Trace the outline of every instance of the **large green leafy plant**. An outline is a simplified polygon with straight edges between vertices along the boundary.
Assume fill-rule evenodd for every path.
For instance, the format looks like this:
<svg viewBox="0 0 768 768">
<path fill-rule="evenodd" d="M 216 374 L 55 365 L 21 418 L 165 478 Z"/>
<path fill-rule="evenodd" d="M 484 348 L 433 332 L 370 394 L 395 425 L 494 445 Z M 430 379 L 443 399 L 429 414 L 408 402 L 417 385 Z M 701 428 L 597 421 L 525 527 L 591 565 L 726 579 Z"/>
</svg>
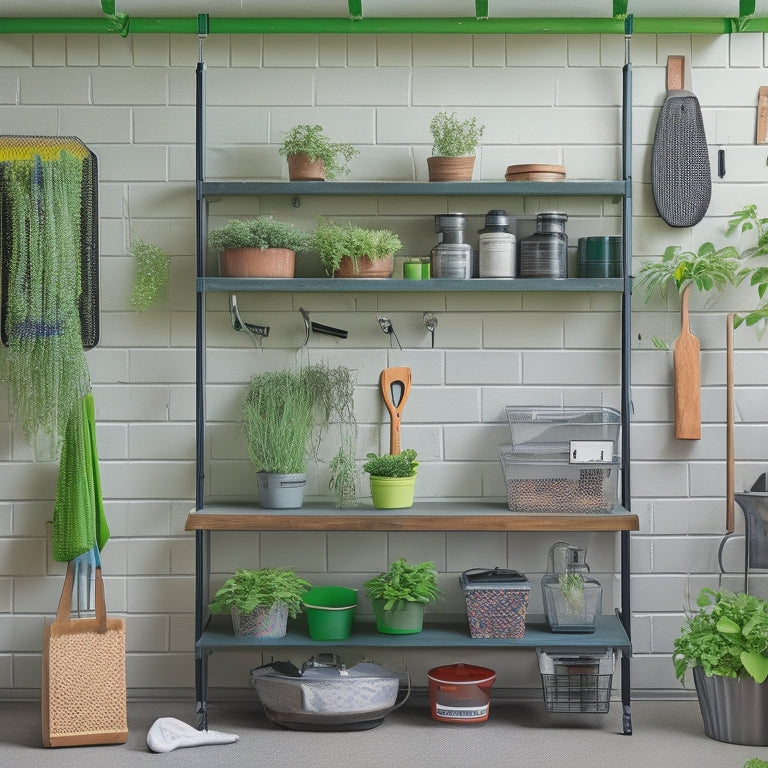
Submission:
<svg viewBox="0 0 768 768">
<path fill-rule="evenodd" d="M 311 587 L 307 581 L 298 577 L 293 570 L 278 568 L 263 568 L 258 570 L 236 569 L 234 575 L 225 581 L 208 606 L 213 613 L 224 613 L 234 606 L 242 613 L 249 613 L 258 607 L 268 608 L 280 602 L 286 605 L 290 615 L 293 619 L 301 612 L 303 594 Z"/>
<path fill-rule="evenodd" d="M 405 558 L 400 558 L 392 563 L 388 571 L 380 574 L 365 582 L 367 596 L 371 599 L 380 599 L 384 601 L 384 610 L 398 609 L 406 602 L 415 602 L 426 603 L 437 600 L 442 594 L 438 586 L 437 573 L 433 562 L 427 561 L 415 564 L 408 563 Z"/>
<path fill-rule="evenodd" d="M 682 680 L 688 667 L 701 667 L 705 674 L 734 678 L 751 678 L 758 683 L 764 682 L 768 676 L 768 603 L 760 598 L 744 593 L 735 593 L 725 590 L 714 591 L 704 587 L 697 598 L 698 612 L 689 618 L 680 635 L 674 642 L 673 659 L 676 676 Z"/>
</svg>

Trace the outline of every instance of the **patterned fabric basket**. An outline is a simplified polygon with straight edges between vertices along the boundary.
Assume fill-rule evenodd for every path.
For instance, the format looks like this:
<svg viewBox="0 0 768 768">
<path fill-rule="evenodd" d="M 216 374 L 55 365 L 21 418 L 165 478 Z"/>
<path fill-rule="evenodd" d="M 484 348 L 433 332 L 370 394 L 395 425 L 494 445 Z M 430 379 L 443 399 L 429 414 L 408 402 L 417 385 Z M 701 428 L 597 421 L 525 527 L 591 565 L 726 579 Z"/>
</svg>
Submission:
<svg viewBox="0 0 768 768">
<path fill-rule="evenodd" d="M 463 572 L 459 578 L 465 596 L 470 633 L 472 638 L 520 638 L 524 637 L 526 614 L 530 592 L 530 584 L 525 575 L 517 571 L 497 568 L 491 569 L 471 569 Z"/>
</svg>

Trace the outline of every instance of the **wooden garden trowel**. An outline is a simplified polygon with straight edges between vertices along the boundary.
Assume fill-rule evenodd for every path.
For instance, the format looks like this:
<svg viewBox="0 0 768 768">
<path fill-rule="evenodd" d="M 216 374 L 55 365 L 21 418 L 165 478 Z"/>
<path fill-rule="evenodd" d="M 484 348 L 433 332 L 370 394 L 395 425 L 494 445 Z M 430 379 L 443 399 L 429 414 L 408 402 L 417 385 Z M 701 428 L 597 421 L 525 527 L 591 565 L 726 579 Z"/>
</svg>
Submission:
<svg viewBox="0 0 768 768">
<path fill-rule="evenodd" d="M 681 333 L 673 344 L 674 358 L 674 396 L 675 438 L 697 440 L 701 438 L 700 354 L 700 344 L 698 338 L 691 333 L 688 313 L 690 285 L 683 290 L 681 308 Z"/>
<path fill-rule="evenodd" d="M 397 455 L 401 452 L 400 442 L 401 426 L 401 415 L 409 394 L 411 385 L 411 369 L 407 367 L 388 367 L 383 370 L 380 376 L 380 386 L 383 399 L 389 413 L 391 421 L 390 434 L 390 454 Z"/>
</svg>

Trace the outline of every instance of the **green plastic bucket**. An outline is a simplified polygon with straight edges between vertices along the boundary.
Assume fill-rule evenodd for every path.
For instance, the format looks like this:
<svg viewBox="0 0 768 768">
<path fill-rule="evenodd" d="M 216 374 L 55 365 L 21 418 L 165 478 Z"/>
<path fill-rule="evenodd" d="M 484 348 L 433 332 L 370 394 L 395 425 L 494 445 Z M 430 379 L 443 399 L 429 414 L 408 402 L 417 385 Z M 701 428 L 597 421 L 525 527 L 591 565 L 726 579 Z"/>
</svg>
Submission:
<svg viewBox="0 0 768 768">
<path fill-rule="evenodd" d="M 357 602 L 357 590 L 350 588 L 338 586 L 323 586 L 310 589 L 304 594 L 303 602 L 307 618 L 310 637 L 314 640 L 344 640 L 350 636 Z"/>
</svg>

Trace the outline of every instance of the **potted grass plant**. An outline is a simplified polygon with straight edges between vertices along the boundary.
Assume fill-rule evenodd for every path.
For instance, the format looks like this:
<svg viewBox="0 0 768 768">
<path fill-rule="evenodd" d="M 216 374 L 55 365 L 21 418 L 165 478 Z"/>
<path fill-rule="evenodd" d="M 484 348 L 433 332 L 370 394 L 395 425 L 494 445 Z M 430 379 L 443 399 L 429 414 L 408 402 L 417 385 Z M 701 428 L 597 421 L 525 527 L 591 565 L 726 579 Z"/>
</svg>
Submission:
<svg viewBox="0 0 768 768">
<path fill-rule="evenodd" d="M 433 139 L 432 156 L 428 158 L 429 181 L 467 181 L 472 179 L 475 161 L 476 148 L 484 132 L 485 126 L 479 124 L 474 117 L 463 121 L 453 112 L 442 111 L 433 116 L 429 128 Z"/>
<path fill-rule="evenodd" d="M 363 466 L 363 471 L 370 475 L 370 486 L 374 508 L 386 509 L 405 508 L 412 506 L 413 502 L 415 485 L 418 463 L 415 459 L 417 455 L 415 449 L 405 449 L 398 454 L 382 454 L 368 453 L 366 461 Z"/>
<path fill-rule="evenodd" d="M 287 131 L 278 150 L 279 154 L 287 158 L 290 180 L 298 180 L 321 181 L 327 179 L 331 180 L 349 174 L 348 162 L 359 152 L 351 144 L 334 142 L 326 135 L 321 125 L 300 124 Z"/>
<path fill-rule="evenodd" d="M 311 586 L 306 580 L 299 578 L 293 570 L 284 568 L 263 568 L 256 570 L 240 568 L 219 588 L 209 606 L 212 613 L 231 612 L 235 636 L 268 639 L 285 637 L 288 617 L 294 618 L 302 611 L 304 594 Z"/>
<path fill-rule="evenodd" d="M 768 602 L 753 595 L 703 588 L 697 598 L 697 612 L 688 618 L 673 646 L 673 660 L 676 676 L 683 682 L 688 668 L 692 669 L 705 731 L 708 736 L 719 741 L 750 745 L 768 745 L 768 732 L 765 727 L 768 714 Z"/>
<path fill-rule="evenodd" d="M 313 249 L 317 252 L 323 267 L 327 275 L 337 277 L 359 277 L 386 278 L 392 275 L 395 254 L 403 247 L 398 235 L 388 229 L 368 229 L 350 223 L 336 224 L 330 221 L 320 220 L 313 236 Z"/>
<path fill-rule="evenodd" d="M 403 557 L 391 563 L 389 570 L 374 577 L 365 582 L 366 594 L 372 601 L 378 631 L 387 634 L 413 634 L 422 631 L 424 609 L 425 605 L 441 597 L 434 563 L 427 561 L 414 564 L 410 563 Z"/>
<path fill-rule="evenodd" d="M 279 220 L 267 215 L 248 220 L 233 219 L 223 226 L 210 232 L 208 239 L 210 248 L 219 255 L 220 275 L 227 277 L 289 278 L 294 276 L 296 252 L 308 250 L 311 240 L 310 236 L 292 223 Z"/>
<path fill-rule="evenodd" d="M 294 370 L 286 369 L 262 373 L 252 377 L 241 410 L 241 427 L 247 443 L 249 457 L 257 469 L 260 505 L 269 508 L 297 508 L 302 506 L 306 481 L 307 459 L 310 453 L 318 454 L 322 430 L 333 422 L 339 428 L 340 446 L 332 462 L 336 467 L 331 484 L 337 494 L 339 506 L 351 506 L 355 501 L 354 477 L 350 477 L 348 469 L 354 458 L 356 439 L 356 424 L 354 414 L 354 379 L 350 370 L 343 366 L 333 367 L 320 363 Z"/>
</svg>

